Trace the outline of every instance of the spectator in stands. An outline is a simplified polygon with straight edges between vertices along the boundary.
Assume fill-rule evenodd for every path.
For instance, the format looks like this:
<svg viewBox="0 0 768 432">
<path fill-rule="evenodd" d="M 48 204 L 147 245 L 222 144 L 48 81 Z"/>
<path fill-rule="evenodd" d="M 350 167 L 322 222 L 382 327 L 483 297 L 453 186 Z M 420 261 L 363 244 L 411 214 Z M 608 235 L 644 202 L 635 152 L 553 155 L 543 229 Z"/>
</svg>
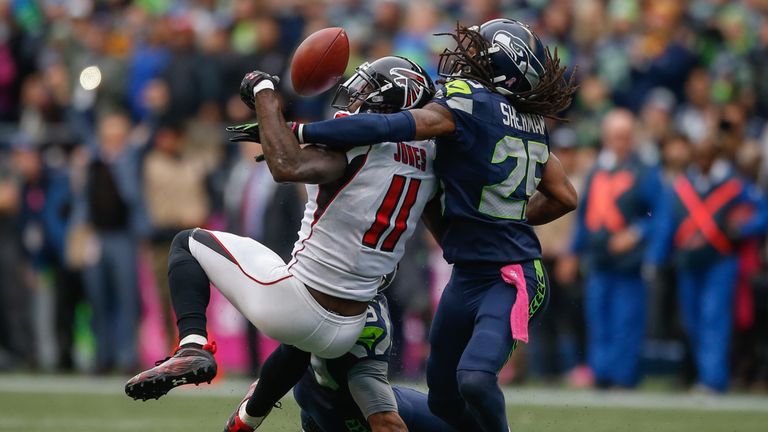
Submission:
<svg viewBox="0 0 768 432">
<path fill-rule="evenodd" d="M 55 339 L 52 333 L 53 325 L 53 292 L 49 288 L 49 280 L 46 276 L 53 268 L 54 259 L 52 233 L 46 229 L 46 208 L 50 192 L 56 180 L 43 161 L 42 149 L 36 145 L 26 135 L 17 139 L 12 158 L 13 164 L 18 173 L 20 184 L 20 210 L 17 228 L 20 235 L 24 261 L 16 271 L 20 271 L 30 294 L 32 319 L 28 319 L 32 333 L 31 338 L 25 342 L 36 355 L 36 366 L 45 369 L 51 369 L 54 365 L 56 354 L 54 350 Z"/>
<path fill-rule="evenodd" d="M 678 110 L 675 120 L 677 129 L 690 140 L 694 142 L 700 141 L 708 136 L 714 130 L 717 119 L 717 112 L 716 108 L 711 101 L 711 80 L 709 76 L 709 72 L 703 68 L 694 68 L 689 75 L 685 83 L 685 98 Z"/>
<path fill-rule="evenodd" d="M 58 349 L 56 363 L 58 369 L 64 371 L 72 371 L 75 366 L 74 356 L 75 342 L 74 338 L 76 307 L 85 298 L 81 272 L 76 263 L 71 261 L 67 255 L 67 250 L 73 248 L 71 233 L 73 204 L 72 176 L 69 171 L 69 161 L 68 148 L 57 148 L 49 151 L 62 152 L 56 156 L 58 166 L 47 166 L 49 182 L 45 204 L 43 221 L 47 239 L 50 243 L 51 254 L 50 261 L 55 289 L 55 310 L 54 325 L 55 337 Z"/>
<path fill-rule="evenodd" d="M 628 55 L 631 67 L 629 77 L 631 83 L 627 91 L 617 94 L 617 103 L 638 112 L 650 91 L 657 87 L 665 87 L 676 93 L 676 97 L 681 97 L 683 83 L 695 61 L 693 53 L 681 41 L 679 30 L 684 10 L 684 4 L 679 2 L 651 1 L 643 3 L 642 19 L 643 25 L 639 34 L 635 36 L 629 46 Z"/>
<path fill-rule="evenodd" d="M 568 242 L 562 240 L 572 238 L 575 225 L 575 213 L 571 213 L 548 224 L 536 227 L 536 232 L 542 246 L 543 263 L 550 277 L 551 296 L 545 319 L 539 321 L 531 327 L 532 335 L 529 347 L 531 358 L 528 369 L 534 374 L 551 380 L 573 371 L 579 373 L 577 369 L 584 361 L 584 328 L 583 293 L 576 276 L 578 264 L 571 264 L 571 269 L 563 270 L 564 265 L 569 258 Z M 584 183 L 584 176 L 577 166 L 577 133 L 569 127 L 560 127 L 550 135 L 552 151 L 556 154 L 577 191 L 581 196 Z"/>
<path fill-rule="evenodd" d="M 673 93 L 664 88 L 656 88 L 650 92 L 645 102 L 639 115 L 638 136 L 638 152 L 644 160 L 655 163 L 659 162 L 661 157 L 660 152 L 661 144 L 670 132 L 673 119 L 673 112 L 675 105 L 675 99 Z"/>
<path fill-rule="evenodd" d="M 209 213 L 209 202 L 206 189 L 206 167 L 197 160 L 189 158 L 183 154 L 184 132 L 181 124 L 177 122 L 169 122 L 160 125 L 154 136 L 151 149 L 145 158 L 143 173 L 143 191 L 150 223 L 152 227 L 151 244 L 152 265 L 162 310 L 167 339 L 170 346 L 175 346 L 176 328 L 172 315 L 167 277 L 168 267 L 168 254 L 172 239 L 179 231 L 204 225 Z"/>
<path fill-rule="evenodd" d="M 169 21 L 172 31 L 170 44 L 172 55 L 160 76 L 168 83 L 170 96 L 169 113 L 177 120 L 184 120 L 197 114 L 198 110 L 205 104 L 217 101 L 220 93 L 219 71 L 217 63 L 201 52 L 195 43 L 195 35 L 191 22 L 188 17 L 178 17 Z"/>
<path fill-rule="evenodd" d="M 738 267 L 737 246 L 739 239 L 765 232 L 768 224 L 768 204 L 758 191 L 739 176 L 720 145 L 712 140 L 706 140 L 692 146 L 693 162 L 683 175 L 677 176 L 666 190 L 654 218 L 653 238 L 647 253 L 648 266 L 647 274 L 653 277 L 655 268 L 671 258 L 676 266 L 680 312 L 696 365 L 698 388 L 707 392 L 724 392 L 729 386 L 729 355 L 734 316 L 734 296 Z M 750 218 L 738 217 L 733 211 L 743 204 L 750 204 L 754 210 Z"/>
<path fill-rule="evenodd" d="M 756 110 L 758 115 L 763 118 L 768 118 L 768 82 L 764 79 L 760 79 L 760 77 L 765 77 L 768 72 L 768 19 L 762 19 L 759 28 L 759 37 L 756 45 L 750 54 L 748 63 L 752 69 L 752 76 L 754 85 Z"/>
<path fill-rule="evenodd" d="M 126 373 L 132 372 L 137 365 L 137 335 L 140 306 L 137 281 L 137 252 L 138 240 L 147 233 L 147 224 L 139 181 L 138 156 L 138 147 L 129 141 L 130 121 L 125 114 L 113 113 L 100 117 L 98 125 L 98 148 L 94 150 L 87 165 L 87 180 L 81 194 L 81 209 L 79 215 L 84 216 L 93 228 L 94 235 L 90 242 L 96 245 L 91 261 L 84 270 L 84 279 L 87 295 L 93 309 L 93 329 L 96 341 L 96 372 L 105 373 L 115 367 Z"/>
<path fill-rule="evenodd" d="M 142 119 L 151 114 L 151 108 L 144 97 L 147 87 L 155 81 L 167 65 L 170 57 L 169 50 L 167 46 L 171 31 L 166 20 L 162 19 L 154 19 L 150 24 L 144 40 L 138 42 L 130 58 L 128 80 L 129 103 L 133 119 Z"/>
<path fill-rule="evenodd" d="M 626 110 L 616 109 L 609 112 L 603 121 L 602 136 L 602 148 L 595 167 L 588 177 L 577 214 L 577 224 L 571 251 L 583 257 L 587 280 L 585 302 L 588 337 L 588 358 L 598 387 L 634 387 L 640 379 L 640 359 L 645 326 L 646 304 L 646 288 L 641 277 L 641 262 L 647 238 L 651 230 L 650 212 L 654 209 L 661 183 L 657 169 L 645 163 L 636 155 L 635 116 Z"/>
<path fill-rule="evenodd" d="M 32 362 L 34 345 L 29 343 L 32 338 L 30 298 L 29 288 L 23 279 L 21 240 L 18 230 L 22 196 L 18 171 L 13 165 L 8 151 L 4 151 L 0 156 L 0 370 Z"/>
</svg>

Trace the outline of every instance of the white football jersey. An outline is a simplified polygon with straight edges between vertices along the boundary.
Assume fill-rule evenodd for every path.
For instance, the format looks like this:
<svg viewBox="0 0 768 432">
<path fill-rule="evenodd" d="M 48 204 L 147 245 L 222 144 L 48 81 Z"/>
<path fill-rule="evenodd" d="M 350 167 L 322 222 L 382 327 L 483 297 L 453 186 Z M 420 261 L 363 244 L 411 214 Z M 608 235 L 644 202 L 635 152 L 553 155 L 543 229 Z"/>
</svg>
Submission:
<svg viewBox="0 0 768 432">
<path fill-rule="evenodd" d="M 336 297 L 367 302 L 375 296 L 382 276 L 393 271 L 403 255 L 406 241 L 411 237 L 427 202 L 434 196 L 438 184 L 434 174 L 435 145 L 432 140 L 403 143 L 384 143 L 371 146 L 354 148 L 347 153 L 348 168 L 342 179 L 326 185 L 307 185 L 308 200 L 299 234 L 288 269 L 289 273 L 309 287 Z"/>
</svg>

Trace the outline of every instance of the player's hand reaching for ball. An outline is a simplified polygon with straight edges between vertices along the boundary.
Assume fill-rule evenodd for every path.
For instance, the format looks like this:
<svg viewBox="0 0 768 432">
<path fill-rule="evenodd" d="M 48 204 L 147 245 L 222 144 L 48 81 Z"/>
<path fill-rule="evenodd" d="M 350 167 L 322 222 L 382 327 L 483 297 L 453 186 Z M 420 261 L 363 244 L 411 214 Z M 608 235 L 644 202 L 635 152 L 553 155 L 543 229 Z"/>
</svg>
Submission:
<svg viewBox="0 0 768 432">
<path fill-rule="evenodd" d="M 267 89 L 274 90 L 280 81 L 279 77 L 260 71 L 253 71 L 246 74 L 241 82 L 240 89 L 240 98 L 251 110 L 255 110 L 255 93 Z"/>
</svg>

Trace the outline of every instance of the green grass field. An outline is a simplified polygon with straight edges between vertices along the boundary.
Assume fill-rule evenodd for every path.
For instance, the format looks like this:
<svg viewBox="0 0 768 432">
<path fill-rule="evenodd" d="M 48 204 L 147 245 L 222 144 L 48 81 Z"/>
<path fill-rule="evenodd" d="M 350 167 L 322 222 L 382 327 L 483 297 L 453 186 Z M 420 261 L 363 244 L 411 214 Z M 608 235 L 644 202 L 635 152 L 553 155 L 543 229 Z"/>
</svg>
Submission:
<svg viewBox="0 0 768 432">
<path fill-rule="evenodd" d="M 134 402 L 122 394 L 121 379 L 102 380 L 53 377 L 21 377 L 0 375 L 0 431 L 17 432 L 57 431 L 66 432 L 126 431 L 161 432 L 221 431 L 225 420 L 247 387 L 246 381 L 229 381 L 207 389 L 176 390 L 158 401 Z M 650 394 L 596 394 L 589 392 L 526 389 L 510 393 L 508 411 L 513 431 L 623 432 L 644 431 L 743 432 L 768 430 L 768 398 L 750 397 L 730 397 L 714 399 L 695 398 L 688 395 Z M 260 430 L 299 432 L 298 411 L 291 399 L 285 399 L 281 410 L 275 410 Z"/>
</svg>

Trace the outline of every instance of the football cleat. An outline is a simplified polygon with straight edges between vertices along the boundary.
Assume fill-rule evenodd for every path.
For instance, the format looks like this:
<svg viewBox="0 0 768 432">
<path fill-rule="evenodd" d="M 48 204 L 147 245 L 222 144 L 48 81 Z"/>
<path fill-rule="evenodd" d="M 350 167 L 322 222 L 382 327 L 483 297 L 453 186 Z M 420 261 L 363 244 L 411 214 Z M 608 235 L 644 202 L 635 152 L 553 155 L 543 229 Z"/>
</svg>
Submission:
<svg viewBox="0 0 768 432">
<path fill-rule="evenodd" d="M 239 417 L 239 413 L 242 406 L 248 402 L 255 390 L 259 380 L 258 379 L 251 384 L 247 393 L 237 406 L 225 425 L 223 432 L 252 432 L 260 426 L 269 413 L 262 417 L 258 418 L 258 422 L 254 427 L 247 424 Z"/>
<path fill-rule="evenodd" d="M 217 365 L 213 355 L 216 351 L 216 345 L 214 341 L 199 348 L 188 346 L 177 348 L 173 355 L 157 362 L 155 367 L 140 373 L 129 380 L 125 386 L 125 391 L 128 396 L 136 400 L 158 399 L 174 388 L 182 385 L 193 384 L 198 385 L 204 382 L 210 383 L 217 373 Z"/>
</svg>

